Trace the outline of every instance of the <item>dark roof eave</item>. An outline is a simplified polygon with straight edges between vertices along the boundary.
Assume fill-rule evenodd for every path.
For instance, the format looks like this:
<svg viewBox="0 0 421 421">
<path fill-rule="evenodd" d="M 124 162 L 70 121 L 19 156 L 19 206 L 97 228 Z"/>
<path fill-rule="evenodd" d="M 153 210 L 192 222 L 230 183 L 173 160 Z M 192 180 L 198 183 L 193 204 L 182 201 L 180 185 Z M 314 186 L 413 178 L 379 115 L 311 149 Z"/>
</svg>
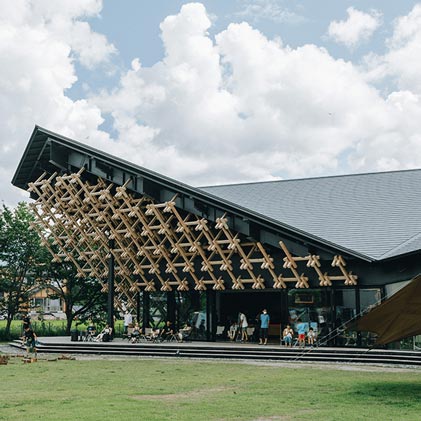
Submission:
<svg viewBox="0 0 421 421">
<path fill-rule="evenodd" d="M 370 256 L 345 248 L 316 236 L 310 234 L 248 209 L 197 188 L 188 185 L 147 169 L 143 167 L 91 147 L 74 140 L 50 131 L 39 126 L 35 126 L 27 146 L 12 180 L 12 184 L 20 188 L 24 188 L 22 184 L 17 184 L 17 179 L 33 142 L 36 136 L 42 133 L 48 138 L 51 138 L 58 143 L 71 148 L 76 148 L 83 152 L 100 158 L 120 167 L 123 166 L 130 171 L 136 171 L 141 173 L 142 177 L 165 185 L 176 190 L 181 190 L 186 194 L 194 196 L 203 201 L 213 205 L 218 205 L 229 209 L 234 213 L 240 213 L 263 226 L 283 231 L 303 240 L 308 239 L 316 243 L 322 244 L 330 249 L 337 250 L 357 258 L 370 262 L 377 260 Z M 24 185 L 27 185 L 30 180 L 26 180 Z"/>
</svg>

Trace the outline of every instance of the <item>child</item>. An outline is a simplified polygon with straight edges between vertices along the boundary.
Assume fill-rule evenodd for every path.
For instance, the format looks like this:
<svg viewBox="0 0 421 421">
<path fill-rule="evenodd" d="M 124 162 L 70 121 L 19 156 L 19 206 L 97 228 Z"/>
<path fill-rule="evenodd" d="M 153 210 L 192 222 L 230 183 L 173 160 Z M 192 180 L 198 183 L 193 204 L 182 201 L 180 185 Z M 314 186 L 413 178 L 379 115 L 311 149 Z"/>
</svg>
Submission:
<svg viewBox="0 0 421 421">
<path fill-rule="evenodd" d="M 308 344 L 310 345 L 314 345 L 314 342 L 316 334 L 315 333 L 312 327 L 310 327 L 308 332 L 307 334 Z"/>
<path fill-rule="evenodd" d="M 305 347 L 305 337 L 307 325 L 307 323 L 304 323 L 299 319 L 298 318 L 296 328 L 298 332 L 298 336 L 299 346 L 303 348 Z"/>
<path fill-rule="evenodd" d="M 230 340 L 231 341 L 235 341 L 238 328 L 238 326 L 236 322 L 233 322 L 230 327 L 230 328 L 228 332 L 228 336 Z"/>
<path fill-rule="evenodd" d="M 36 362 L 37 356 L 37 347 L 36 349 L 37 336 L 33 330 L 27 325 L 24 330 L 24 338 L 26 350 L 26 357 L 29 357 L 30 352 L 34 352 L 34 359 Z"/>
<path fill-rule="evenodd" d="M 290 347 L 292 346 L 292 342 L 294 331 L 290 326 L 289 323 L 283 331 L 283 339 L 284 343 L 287 347 L 290 346 Z"/>
</svg>

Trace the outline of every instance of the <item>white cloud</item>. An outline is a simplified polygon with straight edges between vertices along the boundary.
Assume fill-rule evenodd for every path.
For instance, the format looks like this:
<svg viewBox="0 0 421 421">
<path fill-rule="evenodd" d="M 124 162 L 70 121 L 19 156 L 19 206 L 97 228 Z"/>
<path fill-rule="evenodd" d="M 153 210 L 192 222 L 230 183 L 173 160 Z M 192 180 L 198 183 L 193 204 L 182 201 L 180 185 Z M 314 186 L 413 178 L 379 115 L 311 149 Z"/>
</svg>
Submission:
<svg viewBox="0 0 421 421">
<path fill-rule="evenodd" d="M 341 21 L 334 21 L 330 23 L 328 30 L 328 36 L 337 42 L 343 44 L 349 48 L 353 48 L 360 43 L 369 39 L 381 24 L 381 15 L 378 11 L 373 10 L 369 13 L 362 12 L 350 6 L 347 10 L 348 16 L 347 20 Z"/>
<path fill-rule="evenodd" d="M 0 20 L 0 151 L 0 171 L 2 182 L 0 186 L 0 199 L 12 203 L 22 197 L 20 192 L 11 189 L 10 182 L 34 125 L 39 124 L 62 133 L 82 140 L 88 137 L 105 140 L 109 136 L 105 133 L 98 131 L 98 127 L 103 121 L 99 108 L 85 100 L 73 101 L 66 96 L 65 91 L 73 85 L 77 79 L 75 72 L 73 55 L 86 65 L 90 66 L 107 61 L 114 47 L 106 42 L 105 37 L 92 32 L 87 23 L 80 20 L 84 17 L 95 15 L 101 10 L 101 1 L 96 0 L 78 1 L 73 0 L 54 2 L 43 0 L 32 1 L 26 0 L 0 0 L 1 13 Z M 92 48 L 96 50 L 95 55 L 91 55 Z M 69 39 L 75 34 L 75 39 Z"/>
<path fill-rule="evenodd" d="M 279 23 L 284 23 L 295 24 L 304 22 L 306 20 L 303 16 L 288 9 L 283 6 L 281 1 L 277 0 L 246 0 L 241 11 L 236 13 L 236 15 L 245 18 L 251 19 L 252 21 L 267 20 Z"/>
<path fill-rule="evenodd" d="M 365 71 L 349 62 L 335 59 L 324 49 L 311 44 L 292 49 L 278 40 L 270 40 L 247 23 L 231 24 L 212 41 L 207 32 L 211 24 L 203 5 L 195 3 L 183 6 L 179 14 L 165 18 L 161 26 L 166 58 L 151 67 L 142 67 L 139 60 L 134 60 L 132 67 L 122 78 L 117 88 L 91 99 L 106 113 L 113 115 L 115 128 L 119 134 L 114 146 L 128 158 L 155 170 L 196 185 L 272 178 L 280 173 L 292 177 L 361 170 L 379 170 L 411 167 L 421 164 L 419 134 L 421 121 L 418 117 L 420 110 L 419 97 L 412 92 L 395 92 L 384 98 L 369 82 Z M 402 147 L 409 142 L 413 152 Z"/>
<path fill-rule="evenodd" d="M 400 89 L 417 91 L 416 92 L 421 95 L 421 4 L 417 4 L 407 16 L 404 16 L 396 20 L 393 35 L 388 42 L 389 50 L 384 59 L 387 66 L 387 73 L 393 76 L 398 80 L 398 84 Z"/>
<path fill-rule="evenodd" d="M 133 160 L 154 169 L 195 184 L 229 181 L 269 178 L 281 172 L 294 176 L 314 174 L 337 168 L 339 155 L 358 139 L 377 129 L 385 105 L 375 89 L 369 86 L 352 64 L 333 59 L 325 50 L 310 44 L 293 50 L 277 41 L 270 41 L 247 23 L 233 24 L 216 36 L 216 44 L 206 34 L 211 24 L 201 3 L 183 5 L 179 14 L 165 19 L 161 27 L 166 54 L 164 60 L 147 69 L 134 60 L 132 68 L 122 78 L 118 89 L 91 99 L 105 112 L 112 113 L 114 124 L 119 133 L 118 148 Z"/>
<path fill-rule="evenodd" d="M 14 170 L 34 122 L 152 169 L 194 185 L 268 179 L 283 175 L 290 177 L 372 170 L 386 170 L 421 166 L 421 98 L 419 89 L 421 76 L 398 64 L 398 54 L 413 54 L 412 61 L 421 60 L 417 46 L 419 10 L 416 6 L 411 13 L 397 21 L 385 56 L 370 56 L 371 67 L 359 66 L 333 57 L 324 49 L 312 44 L 292 49 L 278 40 L 270 40 L 248 23 L 232 24 L 213 38 L 207 34 L 212 24 L 202 3 L 185 4 L 177 15 L 167 17 L 160 26 L 166 56 L 152 67 L 145 67 L 135 57 L 129 70 L 123 73 L 117 86 L 81 101 L 71 101 L 64 93 L 77 80 L 72 58 L 76 48 L 63 34 L 54 30 L 51 22 L 56 18 L 38 18 L 34 24 L 27 2 L 22 2 L 0 26 L 0 56 L 8 59 L 0 62 L 0 127 L 2 135 L 0 162 L 0 174 Z M 91 8 L 81 7 L 68 13 L 66 23 L 74 28 L 86 14 L 98 13 L 98 2 L 90 2 Z M 372 85 L 386 75 L 396 79 L 396 86 L 385 97 Z M 117 137 L 111 141 L 107 134 L 98 130 L 104 115 L 110 115 Z M 114 50 L 102 37 L 104 50 L 90 65 L 108 61 Z M 97 35 L 89 28 L 84 33 L 86 47 L 96 42 Z M 82 53 L 74 56 L 82 61 Z"/>
</svg>

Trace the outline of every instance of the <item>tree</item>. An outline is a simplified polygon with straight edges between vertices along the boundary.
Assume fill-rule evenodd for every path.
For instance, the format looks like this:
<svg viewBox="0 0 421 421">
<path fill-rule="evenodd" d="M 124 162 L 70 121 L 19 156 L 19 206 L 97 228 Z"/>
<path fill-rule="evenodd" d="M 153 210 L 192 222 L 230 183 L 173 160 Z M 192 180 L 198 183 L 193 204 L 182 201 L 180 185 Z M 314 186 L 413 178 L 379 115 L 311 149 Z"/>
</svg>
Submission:
<svg viewBox="0 0 421 421">
<path fill-rule="evenodd" d="M 19 203 L 13 211 L 4 205 L 0 212 L 0 290 L 1 294 L 0 303 L 0 312 L 5 312 L 7 316 L 7 320 L 5 332 L 6 336 L 10 336 L 10 328 L 12 320 L 16 315 L 29 300 L 30 294 L 38 279 L 46 258 L 47 252 L 45 248 L 41 246 L 40 239 L 35 231 L 30 230 L 30 224 L 34 221 L 34 217 L 26 203 Z"/>
<path fill-rule="evenodd" d="M 55 292 L 50 298 L 60 298 L 64 303 L 64 310 L 67 320 L 66 333 L 69 334 L 74 320 L 84 320 L 90 318 L 94 321 L 98 321 L 103 318 L 106 311 L 106 295 L 101 291 L 102 287 L 100 283 L 96 280 L 91 278 L 79 278 L 75 267 L 70 263 L 66 262 L 58 263 L 51 262 L 46 268 L 45 287 L 51 287 Z"/>
</svg>

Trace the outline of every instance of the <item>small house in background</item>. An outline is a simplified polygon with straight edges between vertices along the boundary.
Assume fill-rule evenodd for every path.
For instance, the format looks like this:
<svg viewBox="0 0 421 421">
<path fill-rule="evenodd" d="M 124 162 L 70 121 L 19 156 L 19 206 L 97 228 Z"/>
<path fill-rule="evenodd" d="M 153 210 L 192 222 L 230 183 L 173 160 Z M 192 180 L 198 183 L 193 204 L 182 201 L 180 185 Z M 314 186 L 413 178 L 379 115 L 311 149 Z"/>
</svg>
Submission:
<svg viewBox="0 0 421 421">
<path fill-rule="evenodd" d="M 65 319 L 65 312 L 64 314 L 65 306 L 64 301 L 57 297 L 57 291 L 52 287 L 39 287 L 34 289 L 29 298 L 28 307 L 33 318 L 34 317 L 48 319 Z"/>
</svg>

